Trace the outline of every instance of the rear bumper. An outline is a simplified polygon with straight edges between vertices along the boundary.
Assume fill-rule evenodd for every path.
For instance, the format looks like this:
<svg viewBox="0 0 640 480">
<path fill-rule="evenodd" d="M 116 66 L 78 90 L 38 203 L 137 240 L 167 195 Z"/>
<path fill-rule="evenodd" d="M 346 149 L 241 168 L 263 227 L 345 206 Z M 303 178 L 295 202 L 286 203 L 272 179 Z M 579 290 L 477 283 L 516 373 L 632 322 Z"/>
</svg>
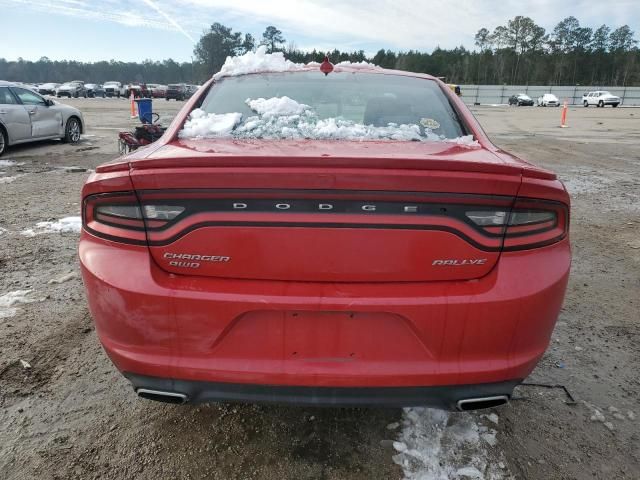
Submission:
<svg viewBox="0 0 640 480">
<path fill-rule="evenodd" d="M 568 239 L 554 245 L 529 251 L 504 253 L 495 268 L 485 277 L 469 281 L 379 284 L 351 284 L 233 280 L 169 274 L 157 267 L 145 247 L 117 245 L 82 232 L 79 251 L 84 281 L 98 336 L 113 363 L 130 378 L 154 377 L 163 382 L 187 382 L 183 387 L 195 400 L 221 398 L 252 401 L 276 395 L 262 392 L 258 386 L 283 387 L 310 387 L 300 393 L 318 397 L 318 403 L 336 404 L 341 388 L 410 388 L 401 404 L 437 403 L 427 399 L 444 395 L 448 401 L 468 392 L 466 388 L 483 389 L 482 384 L 514 384 L 529 375 L 546 349 L 563 300 L 570 266 L 570 251 Z M 255 391 L 251 394 L 218 388 L 218 384 L 242 384 Z M 381 393 L 369 394 L 364 390 L 356 392 L 370 399 Z M 443 387 L 427 391 L 422 387 Z M 280 395 L 297 397 L 299 393 Z M 392 391 L 389 398 L 399 398 Z"/>
<path fill-rule="evenodd" d="M 159 378 L 124 373 L 137 392 L 141 389 L 156 392 L 168 392 L 185 395 L 183 403 L 224 402 L 267 403 L 283 405 L 344 407 L 393 407 L 426 406 L 450 410 L 460 409 L 458 402 L 471 399 L 495 399 L 504 398 L 504 404 L 510 398 L 519 381 L 512 381 L 473 385 L 457 385 L 422 387 L 310 387 L 220 383 Z"/>
</svg>

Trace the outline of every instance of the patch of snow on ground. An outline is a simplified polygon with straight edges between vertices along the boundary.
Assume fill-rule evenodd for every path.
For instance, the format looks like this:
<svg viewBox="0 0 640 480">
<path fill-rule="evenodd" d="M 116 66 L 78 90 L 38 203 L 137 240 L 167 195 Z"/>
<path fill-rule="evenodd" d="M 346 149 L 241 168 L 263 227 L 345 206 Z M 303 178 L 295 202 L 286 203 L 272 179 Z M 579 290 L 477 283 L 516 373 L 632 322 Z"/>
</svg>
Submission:
<svg viewBox="0 0 640 480">
<path fill-rule="evenodd" d="M 607 189 L 615 181 L 602 175 L 601 175 L 596 171 L 588 169 L 572 169 L 565 175 L 560 175 L 560 178 L 571 195 L 585 194 L 592 193 Z"/>
<path fill-rule="evenodd" d="M 511 478 L 508 472 L 502 470 L 502 462 L 491 460 L 490 449 L 496 444 L 495 431 L 477 423 L 473 415 L 466 413 L 451 413 L 441 410 L 426 408 L 404 408 L 402 424 L 403 428 L 398 439 L 393 445 L 398 453 L 393 458 L 394 462 L 402 467 L 405 480 L 468 480 L 472 479 L 497 480 Z"/>
<path fill-rule="evenodd" d="M 0 177 L 0 184 L 6 184 L 11 183 L 23 175 L 14 175 L 16 176 L 12 176 Z"/>
<path fill-rule="evenodd" d="M 225 136 L 229 136 L 235 127 L 242 120 L 242 115 L 238 113 L 217 114 L 207 113 L 200 109 L 194 109 L 191 113 L 183 128 L 179 134 L 180 138 L 208 138 Z"/>
<path fill-rule="evenodd" d="M 302 70 L 306 65 L 295 63 L 285 59 L 282 52 L 267 53 L 267 47 L 262 45 L 254 52 L 248 52 L 243 55 L 235 57 L 227 57 L 225 62 L 220 71 L 214 75 L 214 79 L 230 76 L 236 76 L 246 74 L 262 72 L 281 72 Z"/>
<path fill-rule="evenodd" d="M 19 166 L 24 164 L 22 163 L 18 163 L 12 160 L 0 160 L 0 167 L 4 167 Z"/>
<path fill-rule="evenodd" d="M 38 222 L 33 229 L 26 229 L 21 232 L 23 236 L 31 237 L 42 234 L 53 233 L 79 233 L 81 229 L 81 217 L 77 216 L 65 217 L 57 221 L 50 221 Z"/>
<path fill-rule="evenodd" d="M 7 229 L 6 229 L 2 227 L 0 227 L 0 236 L 5 234 L 6 232 L 7 234 Z"/>
<path fill-rule="evenodd" d="M 13 317 L 18 312 L 18 308 L 14 305 L 21 304 L 33 303 L 36 302 L 44 300 L 42 299 L 28 298 L 32 290 L 17 290 L 0 295 L 0 319 Z"/>
</svg>

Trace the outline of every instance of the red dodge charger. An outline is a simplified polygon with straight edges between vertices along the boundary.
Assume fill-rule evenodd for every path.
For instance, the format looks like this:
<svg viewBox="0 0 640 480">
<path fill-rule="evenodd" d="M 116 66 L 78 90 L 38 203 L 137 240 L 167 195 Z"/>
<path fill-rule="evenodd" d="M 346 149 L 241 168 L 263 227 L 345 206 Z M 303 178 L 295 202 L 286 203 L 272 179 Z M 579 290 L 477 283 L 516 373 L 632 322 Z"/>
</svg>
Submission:
<svg viewBox="0 0 640 480">
<path fill-rule="evenodd" d="M 82 190 L 83 222 L 79 253 L 90 308 L 103 349 L 141 397 L 170 402 L 236 401 L 351 406 L 426 406 L 466 410 L 506 404 L 516 386 L 528 376 L 545 351 L 562 304 L 570 268 L 569 195 L 556 175 L 504 152 L 492 144 L 461 100 L 438 78 L 362 65 L 287 65 L 216 75 L 193 96 L 158 142 L 97 168 Z"/>
</svg>

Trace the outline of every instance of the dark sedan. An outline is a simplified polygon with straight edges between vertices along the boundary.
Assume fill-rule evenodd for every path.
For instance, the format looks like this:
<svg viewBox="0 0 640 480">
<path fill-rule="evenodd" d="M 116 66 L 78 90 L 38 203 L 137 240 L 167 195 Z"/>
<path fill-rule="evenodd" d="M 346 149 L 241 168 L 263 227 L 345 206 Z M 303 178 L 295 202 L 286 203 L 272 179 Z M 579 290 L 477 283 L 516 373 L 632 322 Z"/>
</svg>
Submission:
<svg viewBox="0 0 640 480">
<path fill-rule="evenodd" d="M 532 106 L 534 105 L 534 101 L 532 98 L 525 94 L 518 94 L 510 97 L 508 101 L 509 105 L 524 106 Z"/>
</svg>

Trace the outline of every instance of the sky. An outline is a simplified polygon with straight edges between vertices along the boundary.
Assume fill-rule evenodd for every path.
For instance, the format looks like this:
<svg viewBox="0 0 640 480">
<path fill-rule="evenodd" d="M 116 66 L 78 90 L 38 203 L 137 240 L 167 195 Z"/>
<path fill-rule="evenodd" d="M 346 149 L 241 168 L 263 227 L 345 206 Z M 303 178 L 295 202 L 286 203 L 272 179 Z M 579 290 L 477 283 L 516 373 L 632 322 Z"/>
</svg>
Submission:
<svg viewBox="0 0 640 480">
<path fill-rule="evenodd" d="M 573 15 L 585 26 L 596 27 L 604 23 L 614 28 L 628 23 L 640 38 L 640 9 L 637 0 L 611 0 L 606 2 L 589 0 L 503 0 L 499 2 L 490 0 L 163 0 L 0 0 L 0 58 L 36 60 L 44 56 L 51 59 L 140 61 L 144 59 L 190 61 L 194 44 L 205 30 L 215 21 L 259 39 L 267 25 L 274 25 L 283 31 L 286 40 L 305 50 L 316 48 L 320 49 L 363 50 L 371 55 L 380 49 L 430 51 L 437 46 L 448 48 L 463 45 L 467 48 L 474 48 L 474 35 L 482 26 L 491 30 L 517 15 L 527 15 L 549 31 L 563 18 Z"/>
</svg>

